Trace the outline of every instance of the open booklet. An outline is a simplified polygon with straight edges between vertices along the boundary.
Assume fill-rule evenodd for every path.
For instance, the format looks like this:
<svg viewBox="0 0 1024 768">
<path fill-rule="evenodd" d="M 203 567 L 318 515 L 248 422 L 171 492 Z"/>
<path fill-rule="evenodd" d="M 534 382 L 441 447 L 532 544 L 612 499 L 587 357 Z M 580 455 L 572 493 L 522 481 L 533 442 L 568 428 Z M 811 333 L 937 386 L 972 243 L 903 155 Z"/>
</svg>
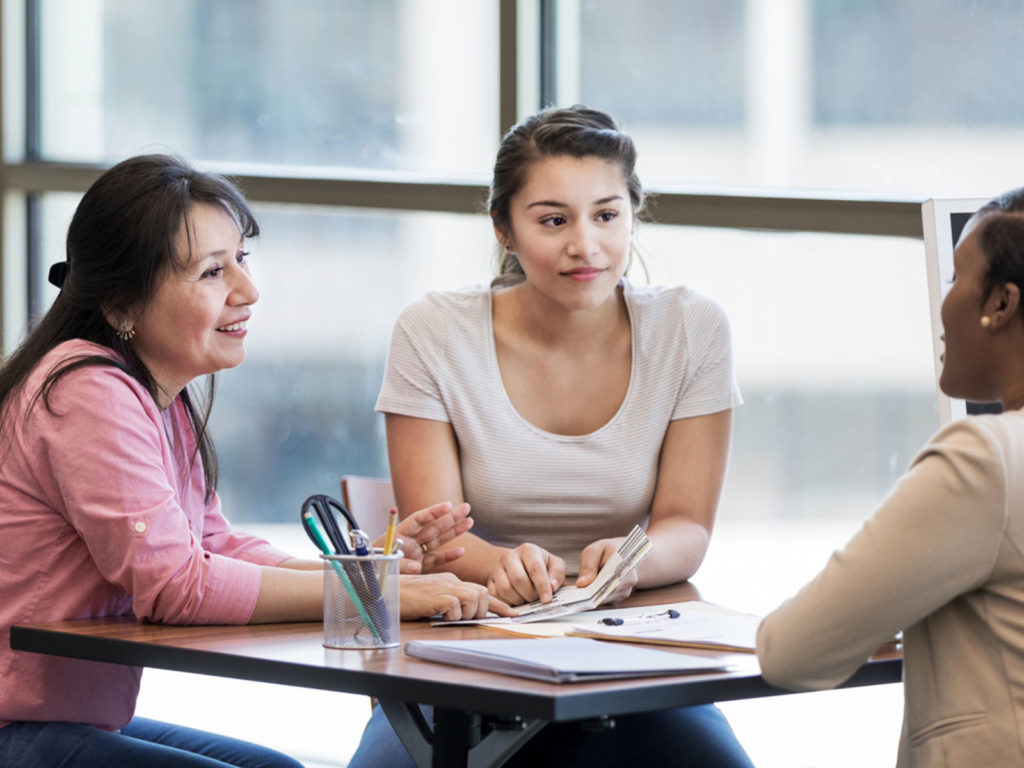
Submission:
<svg viewBox="0 0 1024 768">
<path fill-rule="evenodd" d="M 612 594 L 619 585 L 623 577 L 636 567 L 653 548 L 653 544 L 640 526 L 635 526 L 620 546 L 605 563 L 593 581 L 585 587 L 563 586 L 556 591 L 549 603 L 543 603 L 539 600 L 516 607 L 517 617 L 499 617 L 489 614 L 488 618 L 453 621 L 437 621 L 433 625 L 470 624 L 499 624 L 532 622 L 589 610 L 598 606 Z"/>
<path fill-rule="evenodd" d="M 449 641 L 413 641 L 405 644 L 405 654 L 436 662 L 558 683 L 645 676 L 721 672 L 729 667 L 720 660 L 635 646 L 627 647 L 580 638 L 455 640 Z"/>
</svg>

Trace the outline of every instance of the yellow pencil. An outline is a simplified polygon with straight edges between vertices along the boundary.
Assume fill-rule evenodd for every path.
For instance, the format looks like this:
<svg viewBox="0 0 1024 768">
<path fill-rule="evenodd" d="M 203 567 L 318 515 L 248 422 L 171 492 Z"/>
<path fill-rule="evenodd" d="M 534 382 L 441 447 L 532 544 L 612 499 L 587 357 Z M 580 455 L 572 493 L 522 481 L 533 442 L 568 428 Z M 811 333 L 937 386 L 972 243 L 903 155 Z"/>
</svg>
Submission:
<svg viewBox="0 0 1024 768">
<path fill-rule="evenodd" d="M 396 530 L 398 519 L 398 510 L 396 506 L 390 509 L 383 550 L 385 554 L 390 555 L 394 546 Z"/>
</svg>

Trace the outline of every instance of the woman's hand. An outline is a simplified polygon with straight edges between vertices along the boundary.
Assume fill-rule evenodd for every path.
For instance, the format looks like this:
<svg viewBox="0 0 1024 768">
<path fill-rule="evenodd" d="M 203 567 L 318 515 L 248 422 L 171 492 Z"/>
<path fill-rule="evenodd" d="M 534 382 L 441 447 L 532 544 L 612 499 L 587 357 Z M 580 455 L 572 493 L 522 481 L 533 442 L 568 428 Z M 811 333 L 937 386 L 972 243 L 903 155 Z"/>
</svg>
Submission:
<svg viewBox="0 0 1024 768">
<path fill-rule="evenodd" d="M 478 619 L 484 617 L 489 610 L 501 616 L 515 616 L 515 612 L 506 604 L 489 594 L 486 588 L 481 585 L 462 581 L 449 572 L 424 575 L 402 575 L 400 585 L 400 598 L 401 620 L 408 620 L 441 614 L 445 620 Z"/>
<path fill-rule="evenodd" d="M 576 581 L 576 586 L 584 587 L 593 582 L 601 568 L 612 556 L 622 544 L 624 537 L 615 537 L 596 541 L 587 546 L 581 553 L 579 574 Z M 613 603 L 623 599 L 631 594 L 638 582 L 637 569 L 633 568 L 623 576 L 617 588 L 605 599 L 605 603 Z"/>
<path fill-rule="evenodd" d="M 503 551 L 487 580 L 487 587 L 490 593 L 512 606 L 540 599 L 544 603 L 550 602 L 554 591 L 565 581 L 565 561 L 534 544 L 527 543 L 513 549 Z"/>
<path fill-rule="evenodd" d="M 404 574 L 416 574 L 435 569 L 462 556 L 465 550 L 459 546 L 437 552 L 440 547 L 471 528 L 474 521 L 469 517 L 470 507 L 466 502 L 454 507 L 450 502 L 443 502 L 413 513 L 396 526 L 396 537 L 400 539 L 403 558 L 400 563 L 400 572 Z M 375 546 L 383 546 L 383 535 L 375 542 Z"/>
</svg>

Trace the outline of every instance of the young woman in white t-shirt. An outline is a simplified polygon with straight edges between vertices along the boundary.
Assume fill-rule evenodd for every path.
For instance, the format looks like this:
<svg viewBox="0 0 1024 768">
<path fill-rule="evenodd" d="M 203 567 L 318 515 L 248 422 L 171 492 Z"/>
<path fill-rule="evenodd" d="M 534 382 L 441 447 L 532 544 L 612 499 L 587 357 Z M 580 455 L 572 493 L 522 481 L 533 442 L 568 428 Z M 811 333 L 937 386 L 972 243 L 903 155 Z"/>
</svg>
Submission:
<svg viewBox="0 0 1024 768">
<path fill-rule="evenodd" d="M 589 584 L 635 523 L 644 523 L 655 548 L 612 597 L 620 600 L 634 589 L 683 582 L 695 573 L 707 550 L 727 461 L 732 407 L 741 401 L 733 377 L 728 323 L 716 303 L 687 288 L 636 288 L 625 279 L 643 200 L 633 142 L 605 113 L 579 106 L 545 111 L 516 125 L 505 137 L 497 155 L 488 207 L 502 254 L 499 279 L 489 288 L 432 294 L 403 311 L 396 326 L 377 410 L 385 413 L 391 474 L 399 509 L 416 509 L 438 499 L 471 503 L 475 530 L 450 542 L 466 553 L 446 566 L 462 579 L 486 584 L 491 593 L 512 605 L 545 600 L 575 572 L 578 586 Z M 729 727 L 715 707 L 699 707 L 620 718 L 612 731 L 586 735 L 572 724 L 547 727 L 508 763 L 575 765 L 750 765 Z M 402 750 L 379 711 L 371 722 L 351 766 L 394 765 Z"/>
</svg>

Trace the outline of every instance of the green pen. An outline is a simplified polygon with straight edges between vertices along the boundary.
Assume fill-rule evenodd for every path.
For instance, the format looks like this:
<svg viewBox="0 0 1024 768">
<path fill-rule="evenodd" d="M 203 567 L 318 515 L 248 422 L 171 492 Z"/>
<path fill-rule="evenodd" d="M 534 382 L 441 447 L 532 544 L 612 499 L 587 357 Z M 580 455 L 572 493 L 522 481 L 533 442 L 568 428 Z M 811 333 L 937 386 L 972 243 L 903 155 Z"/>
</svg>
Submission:
<svg viewBox="0 0 1024 768">
<path fill-rule="evenodd" d="M 371 631 L 377 641 L 381 641 L 381 636 L 368 613 L 344 570 L 338 562 L 331 560 L 331 565 L 340 579 L 354 606 L 365 624 Z M 318 525 L 315 516 L 312 512 L 305 512 L 302 516 L 302 521 L 307 533 L 326 556 L 334 554 Z"/>
</svg>

